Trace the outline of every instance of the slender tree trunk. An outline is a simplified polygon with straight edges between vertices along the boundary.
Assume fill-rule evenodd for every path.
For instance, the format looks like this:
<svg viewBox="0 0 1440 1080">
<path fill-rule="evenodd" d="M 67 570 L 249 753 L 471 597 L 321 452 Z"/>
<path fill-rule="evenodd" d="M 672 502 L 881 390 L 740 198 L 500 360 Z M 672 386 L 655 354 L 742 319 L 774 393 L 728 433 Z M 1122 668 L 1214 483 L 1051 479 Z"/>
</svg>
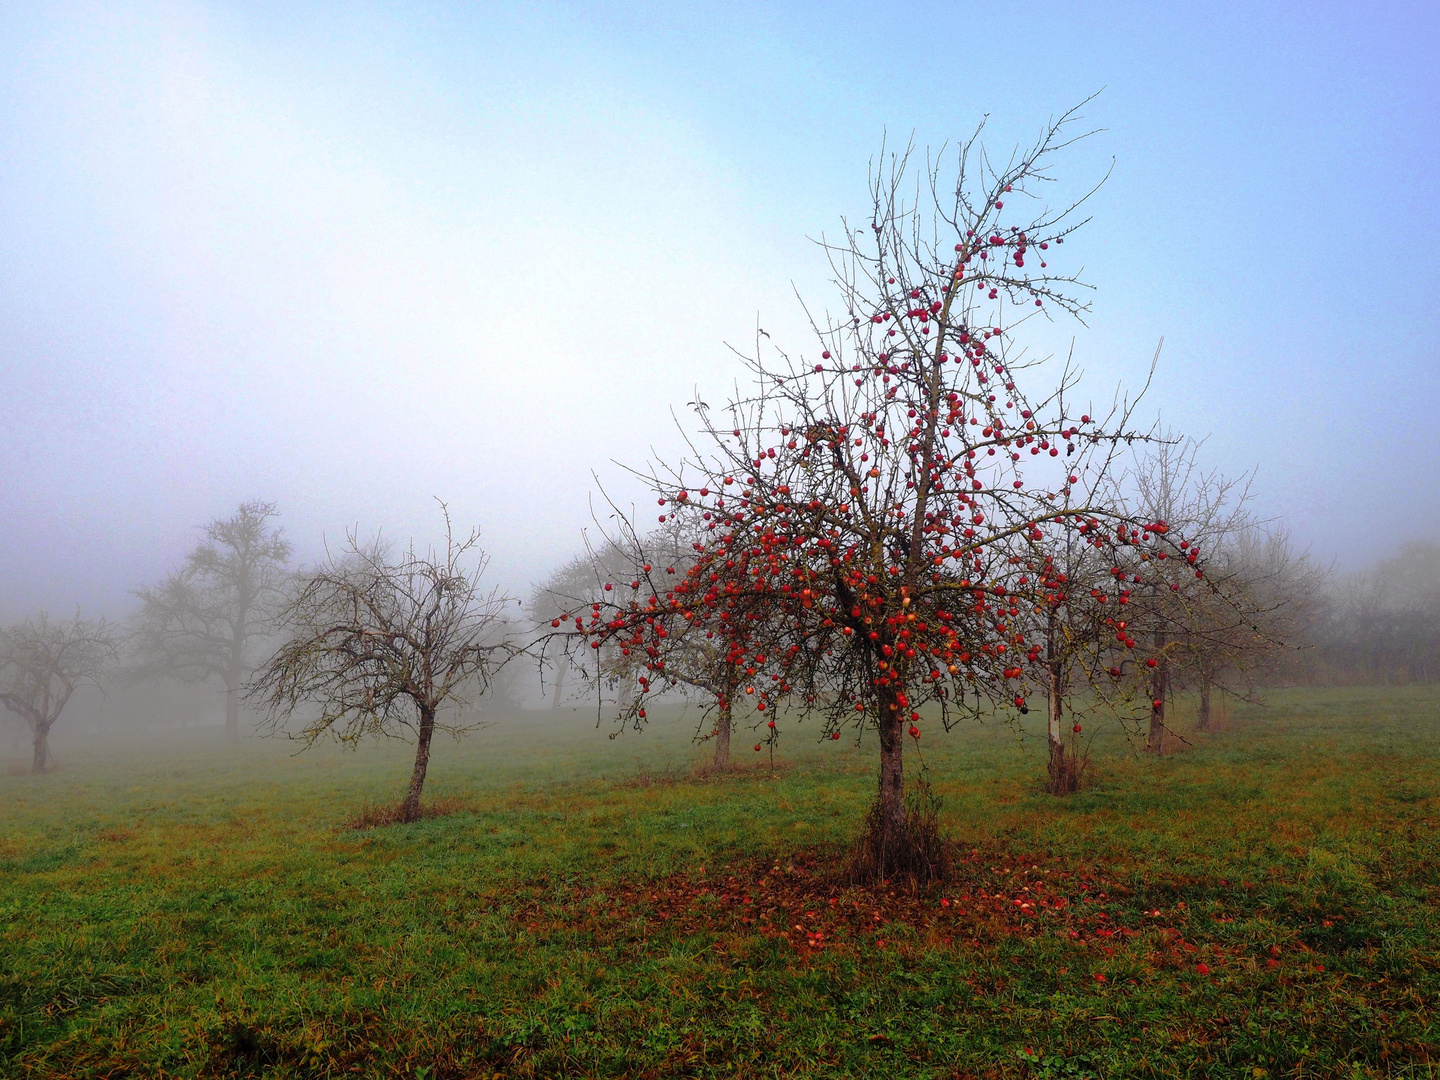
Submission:
<svg viewBox="0 0 1440 1080">
<path fill-rule="evenodd" d="M 47 770 L 49 757 L 48 752 L 48 724 L 41 723 L 36 725 L 34 729 L 33 745 L 32 773 L 42 773 Z"/>
<path fill-rule="evenodd" d="M 1152 708 L 1146 748 L 1148 752 L 1162 753 L 1164 745 L 1166 701 L 1168 688 L 1168 678 L 1167 659 L 1163 651 L 1163 637 L 1158 631 L 1155 638 L 1158 664 L 1152 671 L 1150 682 L 1151 702 Z"/>
<path fill-rule="evenodd" d="M 727 661 L 721 688 L 716 730 L 716 746 L 714 764 L 717 769 L 726 768 L 730 761 L 730 747 L 733 728 L 733 704 L 739 685 L 739 673 L 737 665 L 732 661 Z"/>
<path fill-rule="evenodd" d="M 231 672 L 225 675 L 226 718 L 225 727 L 225 740 L 230 743 L 237 743 L 239 739 L 239 718 L 240 678 L 238 674 Z"/>
<path fill-rule="evenodd" d="M 634 683 L 628 683 L 618 692 L 616 701 L 617 709 L 622 712 L 626 711 L 633 705 L 636 694 L 636 688 Z"/>
<path fill-rule="evenodd" d="M 1073 793 L 1078 787 L 1074 758 L 1067 751 L 1062 729 L 1063 707 L 1063 696 L 1058 665 L 1051 664 L 1048 673 L 1048 694 L 1049 778 L 1048 791 L 1057 795 Z"/>
<path fill-rule="evenodd" d="M 732 698 L 726 697 L 724 701 L 719 705 L 716 728 L 716 745 L 714 759 L 714 765 L 718 770 L 728 767 L 730 760 L 730 748 L 733 723 L 732 704 Z"/>
<path fill-rule="evenodd" d="M 557 710 L 561 705 L 564 679 L 570 665 L 567 656 L 559 666 L 556 674 L 555 685 L 552 700 L 552 710 Z"/>
<path fill-rule="evenodd" d="M 405 822 L 412 822 L 418 820 L 420 815 L 420 798 L 427 770 L 435 719 L 435 708 L 420 707 L 420 723 L 414 768 L 408 791 L 402 806 L 401 820 Z"/>
<path fill-rule="evenodd" d="M 1199 705 L 1197 727 L 1201 730 L 1210 730 L 1212 721 L 1211 704 L 1211 683 L 1208 675 L 1202 674 L 1199 693 Z"/>
<path fill-rule="evenodd" d="M 903 714 L 893 691 L 888 688 L 880 695 L 879 736 L 880 745 L 879 804 L 880 843 L 882 852 L 891 852 L 904 842 L 906 809 L 904 800 L 903 771 Z"/>
<path fill-rule="evenodd" d="M 1079 787 L 1074 756 L 1068 753 L 1063 734 L 1064 667 L 1059 658 L 1057 646 L 1058 630 L 1056 613 L 1052 608 L 1047 623 L 1046 653 L 1047 657 L 1047 727 L 1049 752 L 1048 775 L 1048 791 L 1056 795 L 1073 793 Z"/>
</svg>

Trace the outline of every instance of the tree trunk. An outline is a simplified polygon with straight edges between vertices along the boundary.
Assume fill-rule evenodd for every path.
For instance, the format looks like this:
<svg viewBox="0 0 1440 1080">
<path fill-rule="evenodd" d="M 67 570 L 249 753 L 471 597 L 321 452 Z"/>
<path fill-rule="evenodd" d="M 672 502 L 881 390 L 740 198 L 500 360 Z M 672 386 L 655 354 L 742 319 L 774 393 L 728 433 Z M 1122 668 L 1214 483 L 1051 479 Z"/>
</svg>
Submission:
<svg viewBox="0 0 1440 1080">
<path fill-rule="evenodd" d="M 420 799 L 428 765 L 431 741 L 434 729 L 435 712 L 433 708 L 421 707 L 419 732 L 414 769 L 406 797 L 402 805 L 401 821 L 412 822 L 418 820 L 420 815 Z"/>
<path fill-rule="evenodd" d="M 226 717 L 225 728 L 225 740 L 230 743 L 237 743 L 239 739 L 239 714 L 240 680 L 238 674 L 228 673 L 225 677 Z"/>
<path fill-rule="evenodd" d="M 1163 637 L 1157 632 L 1156 637 L 1157 665 L 1152 671 L 1150 686 L 1152 708 L 1146 750 L 1160 755 L 1164 748 L 1166 700 L 1168 687 L 1167 659 L 1163 651 Z"/>
<path fill-rule="evenodd" d="M 48 767 L 48 734 L 49 724 L 37 724 L 34 729 L 32 771 L 37 774 L 45 772 Z"/>
<path fill-rule="evenodd" d="M 1060 674 L 1057 665 L 1051 665 L 1048 675 L 1048 725 L 1049 747 L 1048 792 L 1057 795 L 1074 793 L 1079 785 L 1074 757 L 1068 753 L 1062 730 L 1063 703 Z"/>
<path fill-rule="evenodd" d="M 738 692 L 740 681 L 740 671 L 736 662 L 727 659 L 723 672 L 722 681 L 718 698 L 719 709 L 716 730 L 716 747 L 714 763 L 716 768 L 722 769 L 728 766 L 730 759 L 730 746 L 733 729 L 733 703 Z"/>
<path fill-rule="evenodd" d="M 564 678 L 570 666 L 568 657 L 566 657 L 558 667 L 556 675 L 555 684 L 552 700 L 552 710 L 557 710 L 561 705 Z"/>
<path fill-rule="evenodd" d="M 623 713 L 629 709 L 634 703 L 637 691 L 636 685 L 632 682 L 627 682 L 617 693 L 616 705 L 618 710 Z"/>
<path fill-rule="evenodd" d="M 893 692 L 882 691 L 879 704 L 880 712 L 878 723 L 881 756 L 878 801 L 880 834 L 878 838 L 881 853 L 893 852 L 904 842 L 906 809 L 904 799 L 903 772 L 903 714 Z M 882 856 L 881 863 L 889 862 L 887 854 Z"/>
<path fill-rule="evenodd" d="M 716 728 L 716 745 L 714 759 L 714 766 L 718 769 L 723 769 L 728 767 L 730 760 L 730 745 L 733 722 L 732 703 L 731 698 L 727 697 L 719 705 Z"/>
<path fill-rule="evenodd" d="M 1199 706 L 1197 722 L 1197 729 L 1206 731 L 1210 730 L 1212 721 L 1211 704 L 1211 684 L 1208 675 L 1202 675 L 1200 684 L 1199 697 Z"/>
</svg>

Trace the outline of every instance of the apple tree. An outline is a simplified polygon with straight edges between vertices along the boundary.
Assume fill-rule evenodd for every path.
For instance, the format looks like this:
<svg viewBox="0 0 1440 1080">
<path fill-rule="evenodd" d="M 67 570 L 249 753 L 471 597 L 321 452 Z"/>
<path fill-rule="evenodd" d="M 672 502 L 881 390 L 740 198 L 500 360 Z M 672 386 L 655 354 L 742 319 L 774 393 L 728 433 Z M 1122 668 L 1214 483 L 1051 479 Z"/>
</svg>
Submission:
<svg viewBox="0 0 1440 1080">
<path fill-rule="evenodd" d="M 856 874 L 932 876 L 945 864 L 906 807 L 905 741 L 920 740 L 926 711 L 944 726 L 995 711 L 1027 709 L 1033 647 L 1031 590 L 1035 554 L 1063 543 L 1102 548 L 1123 528 L 1159 547 L 1175 541 L 1099 495 L 1122 447 L 1149 434 L 1131 427 L 1131 406 L 1120 402 L 1099 417 L 1076 405 L 1076 372 L 1027 355 L 1024 338 L 1031 319 L 1084 314 L 1083 285 L 1063 255 L 1077 227 L 1078 201 L 1052 208 L 1045 200 L 1054 155 L 1073 140 L 1074 112 L 1050 124 L 1034 145 L 995 168 L 974 136 L 958 148 L 953 171 L 931 162 L 915 174 L 910 153 L 893 155 L 871 171 L 871 213 L 825 246 L 839 291 L 837 313 L 810 319 L 817 339 L 811 355 L 789 353 L 762 339 L 744 358 L 750 381 L 719 416 L 701 406 L 689 454 L 642 472 L 657 498 L 659 525 L 680 518 L 700 535 L 690 569 L 671 578 L 650 570 L 620 596 L 568 613 L 596 651 L 617 640 L 645 654 L 633 707 L 638 717 L 646 696 L 670 686 L 673 649 L 696 624 L 721 641 L 745 678 L 737 691 L 774 719 L 779 705 L 822 719 L 825 738 L 870 725 L 879 735 L 878 797 L 857 857 Z"/>
</svg>

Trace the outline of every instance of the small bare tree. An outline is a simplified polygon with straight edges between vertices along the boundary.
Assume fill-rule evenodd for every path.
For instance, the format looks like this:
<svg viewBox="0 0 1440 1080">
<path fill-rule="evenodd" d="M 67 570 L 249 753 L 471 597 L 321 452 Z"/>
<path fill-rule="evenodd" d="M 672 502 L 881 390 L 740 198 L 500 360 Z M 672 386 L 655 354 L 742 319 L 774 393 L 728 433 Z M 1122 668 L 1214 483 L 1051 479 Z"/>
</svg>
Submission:
<svg viewBox="0 0 1440 1080">
<path fill-rule="evenodd" d="M 596 577 L 588 554 L 580 554 L 570 559 L 532 588 L 526 613 L 536 627 L 551 623 L 558 625 L 558 620 L 582 605 L 582 598 Z M 566 679 L 574 663 L 574 649 L 557 648 L 544 658 L 541 668 L 542 687 L 547 668 L 553 665 L 553 676 L 550 687 L 552 709 L 559 709 L 564 699 Z"/>
<path fill-rule="evenodd" d="M 203 527 L 204 539 L 187 557 L 185 565 L 154 587 L 143 587 L 136 592 L 141 604 L 133 642 L 142 659 L 132 678 L 164 677 L 190 682 L 220 679 L 226 691 L 226 737 L 233 742 L 239 738 L 239 701 L 259 639 L 271 632 L 272 618 L 282 599 L 292 547 L 269 522 L 277 513 L 274 502 L 251 501 L 242 504 L 230 518 L 215 520 Z"/>
<path fill-rule="evenodd" d="M 1235 693 L 1281 653 L 1296 646 L 1319 584 L 1317 568 L 1291 547 L 1283 531 L 1253 517 L 1249 475 L 1230 479 L 1199 467 L 1200 442 L 1169 438 L 1153 445 L 1132 474 L 1135 502 L 1142 512 L 1181 530 L 1186 539 L 1178 545 L 1185 558 L 1164 560 L 1141 580 L 1142 553 L 1120 567 L 1120 580 L 1138 583 L 1128 594 L 1128 633 L 1152 644 L 1145 668 L 1127 665 L 1131 678 L 1148 688 L 1150 711 L 1146 748 L 1161 753 L 1166 745 L 1168 703 L 1177 691 L 1193 689 L 1199 692 L 1198 728 L 1210 727 L 1212 691 Z M 1204 570 L 1195 569 L 1204 550 Z"/>
<path fill-rule="evenodd" d="M 745 662 L 746 650 L 754 650 L 760 639 L 744 626 L 729 627 L 710 612 L 694 613 L 690 620 L 678 621 L 669 633 L 673 638 L 664 654 L 664 670 L 671 687 L 703 703 L 699 737 L 703 740 L 714 737 L 713 767 L 720 771 L 731 767 L 731 744 L 736 724 L 736 704 L 744 704 L 746 679 L 758 673 L 756 667 Z M 677 528 L 649 535 L 649 548 L 656 563 L 663 560 L 668 573 L 689 576 L 697 548 L 704 549 L 694 538 L 704 534 L 682 530 L 683 520 L 676 517 Z M 630 669 L 621 671 L 621 678 L 642 679 L 650 652 L 632 646 Z M 769 740 L 773 746 L 775 727 L 771 722 Z"/>
<path fill-rule="evenodd" d="M 599 662 L 593 677 L 586 666 L 588 659 L 579 640 L 544 633 L 544 623 L 554 628 L 570 618 L 570 612 L 610 600 L 609 591 L 629 580 L 643 575 L 644 554 L 633 537 L 626 533 L 620 540 L 605 536 L 598 545 L 586 540 L 586 549 L 566 562 L 532 590 L 528 613 L 543 639 L 537 658 L 543 682 L 545 671 L 553 667 L 552 709 L 561 705 L 565 677 L 573 667 L 587 683 L 597 689 L 608 688 L 627 696 L 633 681 L 622 677 L 630 650 L 618 645 L 601 649 L 595 660 Z"/>
<path fill-rule="evenodd" d="M 395 735 L 398 729 L 415 733 L 416 753 L 411 780 L 399 812 L 401 821 L 417 821 L 433 736 L 437 729 L 458 733 L 474 725 L 457 719 L 472 695 L 485 694 L 498 667 L 518 650 L 502 636 L 509 599 L 497 590 L 482 591 L 482 577 L 489 559 L 480 550 L 478 530 L 459 540 L 454 537 L 447 510 L 445 549 L 419 554 L 412 545 L 396 558 L 378 540 L 362 544 L 352 532 L 343 552 L 306 577 L 279 620 L 291 638 L 260 668 L 248 693 L 266 706 L 268 726 L 274 731 L 303 705 L 318 705 L 318 714 L 306 719 L 299 735 L 309 746 L 326 734 L 352 746 L 369 735 Z"/>
<path fill-rule="evenodd" d="M 1165 522 L 1183 532 L 1185 558 L 1154 567 L 1145 582 L 1140 579 L 1142 553 L 1137 549 L 1130 560 L 1118 562 L 1120 582 L 1127 584 L 1120 602 L 1127 605 L 1126 633 L 1151 647 L 1144 666 L 1120 663 L 1130 681 L 1143 687 L 1150 704 L 1145 746 L 1148 752 L 1162 753 L 1166 745 L 1168 707 L 1192 650 L 1209 644 L 1230 642 L 1245 618 L 1236 607 L 1244 592 L 1207 565 L 1205 589 L 1172 589 L 1190 578 L 1202 550 L 1209 556 L 1255 523 L 1251 510 L 1250 475 L 1232 479 L 1201 468 L 1199 441 L 1168 436 L 1145 449 L 1128 480 L 1134 490 L 1128 495 L 1142 516 Z"/>
<path fill-rule="evenodd" d="M 1212 555 L 1208 574 L 1215 584 L 1214 593 L 1198 595 L 1202 603 L 1178 657 L 1181 682 L 1198 693 L 1197 730 L 1208 730 L 1214 725 L 1213 700 L 1216 691 L 1249 697 L 1262 679 L 1275 674 L 1297 650 L 1316 615 L 1327 572 L 1304 553 L 1295 550 L 1286 531 L 1278 526 L 1250 526 L 1232 533 Z"/>
<path fill-rule="evenodd" d="M 1121 557 L 1119 541 L 1110 534 L 1097 543 L 1100 520 L 1092 518 L 1084 533 L 1076 531 L 1042 539 L 1021 556 L 1030 573 L 1018 579 L 1011 597 L 1018 600 L 1028 646 L 1025 660 L 1042 685 L 1046 696 L 1048 767 L 1047 791 L 1057 795 L 1071 794 L 1079 789 L 1083 764 L 1079 756 L 1080 717 L 1085 713 L 1110 711 L 1123 706 L 1102 671 L 1116 644 L 1116 612 L 1121 610 L 1121 589 L 1110 572 Z M 1068 740 L 1064 728 L 1068 711 L 1072 731 Z M 1093 501 L 1094 495 L 1082 492 L 1082 502 Z"/>
<path fill-rule="evenodd" d="M 84 620 L 78 614 L 71 620 L 53 622 L 44 613 L 0 632 L 0 703 L 30 726 L 33 744 L 32 770 L 38 774 L 48 769 L 48 734 L 78 687 L 86 683 L 97 684 L 117 659 L 118 633 L 106 620 Z"/>
</svg>

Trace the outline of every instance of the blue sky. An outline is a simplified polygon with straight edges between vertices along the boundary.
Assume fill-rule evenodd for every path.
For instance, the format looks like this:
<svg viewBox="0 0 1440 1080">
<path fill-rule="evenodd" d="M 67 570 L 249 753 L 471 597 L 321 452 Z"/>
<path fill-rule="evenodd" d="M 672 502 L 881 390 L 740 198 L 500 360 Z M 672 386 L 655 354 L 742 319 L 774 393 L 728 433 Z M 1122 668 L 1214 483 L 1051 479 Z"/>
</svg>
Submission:
<svg viewBox="0 0 1440 1080">
<path fill-rule="evenodd" d="M 966 135 L 988 114 L 986 144 L 1000 152 L 1033 138 L 1047 119 L 1099 90 L 1085 115 L 1100 132 L 1061 161 L 1061 186 L 1078 193 L 1113 166 L 1076 248 L 1096 289 L 1089 326 L 1057 323 L 1036 335 L 1039 350 L 1074 349 L 1097 400 L 1142 379 L 1158 338 L 1166 339 L 1149 413 L 1207 442 L 1208 463 L 1231 474 L 1257 467 L 1260 502 L 1321 558 L 1357 567 L 1408 539 L 1440 537 L 1440 457 L 1433 432 L 1440 395 L 1440 183 L 1440 10 L 1433 5 L 632 5 L 17 3 L 0 10 L 0 544 L 0 615 L 77 605 L 121 613 L 130 587 L 159 577 L 194 540 L 193 526 L 255 496 L 278 499 L 287 529 L 307 556 L 351 525 L 430 540 L 438 529 L 434 495 L 484 529 L 498 579 L 520 589 L 578 548 L 597 480 L 622 500 L 638 496 L 618 466 L 676 446 L 669 410 L 701 392 L 722 399 L 737 369 L 724 343 L 746 344 L 757 325 L 806 350 L 794 290 L 822 307 L 830 295 L 814 237 L 865 211 L 865 171 L 883 136 L 936 147 Z"/>
</svg>

